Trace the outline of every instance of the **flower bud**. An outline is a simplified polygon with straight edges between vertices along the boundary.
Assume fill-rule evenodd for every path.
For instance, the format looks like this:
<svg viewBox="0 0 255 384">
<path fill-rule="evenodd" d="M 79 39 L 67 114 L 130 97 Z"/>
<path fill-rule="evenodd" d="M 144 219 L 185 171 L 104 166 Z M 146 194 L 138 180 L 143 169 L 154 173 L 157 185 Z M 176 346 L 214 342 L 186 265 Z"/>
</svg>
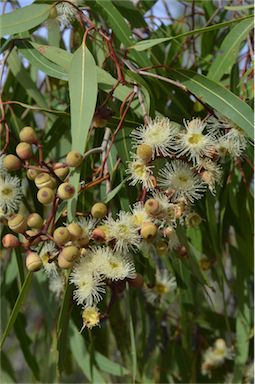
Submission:
<svg viewBox="0 0 255 384">
<path fill-rule="evenodd" d="M 20 142 L 16 147 L 16 152 L 20 159 L 25 160 L 29 160 L 33 155 L 32 149 L 31 145 L 25 142 Z"/>
<path fill-rule="evenodd" d="M 73 262 L 70 262 L 66 260 L 63 256 L 62 252 L 61 252 L 58 257 L 58 266 L 62 269 L 68 269 L 72 268 L 73 264 Z"/>
<path fill-rule="evenodd" d="M 20 131 L 19 136 L 20 140 L 23 142 L 30 143 L 28 144 L 33 144 L 37 143 L 37 136 L 34 129 L 32 127 L 28 126 L 26 126 Z"/>
<path fill-rule="evenodd" d="M 184 202 L 180 202 L 180 203 L 175 204 L 175 218 L 178 219 L 182 216 L 185 211 L 186 206 Z"/>
<path fill-rule="evenodd" d="M 83 157 L 79 152 L 75 151 L 71 151 L 67 154 L 66 158 L 66 162 L 68 166 L 73 167 L 78 167 L 82 164 L 83 158 Z"/>
<path fill-rule="evenodd" d="M 216 350 L 220 352 L 221 352 L 225 351 L 227 347 L 226 344 L 225 340 L 221 338 L 219 339 L 217 339 L 214 344 Z"/>
<path fill-rule="evenodd" d="M 146 201 L 144 206 L 146 213 L 153 216 L 159 214 L 160 210 L 160 205 L 158 201 L 156 199 L 152 198 Z"/>
<path fill-rule="evenodd" d="M 144 240 L 149 241 L 153 240 L 156 237 L 157 233 L 157 227 L 154 223 L 148 222 L 147 222 L 143 224 L 141 230 L 141 235 Z"/>
<path fill-rule="evenodd" d="M 79 247 L 86 247 L 89 243 L 90 239 L 89 238 L 85 233 L 81 238 L 77 239 L 76 242 Z"/>
<path fill-rule="evenodd" d="M 41 173 L 35 177 L 35 183 L 38 189 L 40 189 L 44 187 L 47 187 L 52 189 L 52 180 L 49 174 L 47 173 Z"/>
<path fill-rule="evenodd" d="M 68 246 L 64 247 L 60 254 L 61 254 L 64 259 L 69 262 L 72 262 L 79 257 L 80 253 L 80 251 L 77 247 L 70 245 L 72 246 Z"/>
<path fill-rule="evenodd" d="M 205 271 L 209 270 L 212 266 L 211 260 L 204 258 L 202 259 L 201 259 L 199 263 L 200 267 L 203 271 Z"/>
<path fill-rule="evenodd" d="M 22 164 L 20 160 L 17 156 L 10 154 L 6 156 L 5 157 L 3 161 L 3 166 L 9 171 L 15 171 L 19 170 L 22 166 Z"/>
<path fill-rule="evenodd" d="M 200 216 L 196 213 L 194 212 L 192 212 L 186 216 L 185 220 L 186 224 L 188 227 L 192 227 L 195 228 L 199 226 L 202 220 Z"/>
<path fill-rule="evenodd" d="M 59 227 L 54 231 L 53 235 L 54 241 L 59 245 L 63 245 L 69 241 L 71 236 L 67 228 L 65 227 Z"/>
<path fill-rule="evenodd" d="M 169 226 L 170 227 L 166 227 L 163 231 L 163 235 L 166 237 L 171 238 L 175 232 L 175 229 L 173 227 Z"/>
<path fill-rule="evenodd" d="M 29 271 L 34 272 L 39 271 L 42 267 L 42 261 L 39 255 L 35 252 L 29 252 L 26 258 L 26 266 L 28 270 Z"/>
<path fill-rule="evenodd" d="M 128 283 L 130 287 L 135 288 L 140 288 L 142 287 L 144 283 L 144 279 L 142 275 L 138 273 L 137 273 L 135 278 L 133 279 L 128 279 Z"/>
<path fill-rule="evenodd" d="M 92 123 L 94 128 L 104 128 L 106 126 L 107 122 L 107 120 L 99 117 L 100 116 L 94 116 L 93 119 Z"/>
<path fill-rule="evenodd" d="M 48 187 L 44 187 L 40 189 L 39 189 L 37 194 L 37 198 L 40 203 L 44 205 L 49 205 L 54 199 L 54 195 L 55 195 L 52 189 Z"/>
<path fill-rule="evenodd" d="M 56 163 L 53 168 L 55 174 L 61 179 L 65 179 L 65 178 L 69 172 L 69 168 L 64 164 L 60 163 Z M 61 166 L 62 164 L 62 168 Z"/>
<path fill-rule="evenodd" d="M 18 247 L 20 246 L 20 242 L 17 237 L 12 234 L 7 234 L 3 237 L 2 241 L 3 247 L 6 248 L 13 248 Z"/>
<path fill-rule="evenodd" d="M 11 230 L 17 233 L 23 233 L 26 229 L 26 222 L 25 218 L 21 215 L 19 214 L 15 214 L 10 217 L 8 221 L 8 225 Z"/>
<path fill-rule="evenodd" d="M 67 200 L 73 197 L 75 193 L 75 188 L 71 185 L 68 183 L 62 183 L 58 188 L 57 193 L 58 197 L 63 200 Z"/>
<path fill-rule="evenodd" d="M 92 237 L 95 241 L 100 242 L 104 242 L 106 239 L 106 235 L 104 231 L 99 227 L 95 228 L 92 232 Z"/>
<path fill-rule="evenodd" d="M 136 152 L 139 158 L 140 158 L 145 162 L 147 163 L 151 161 L 153 152 L 151 146 L 147 144 L 141 144 L 139 145 L 138 146 Z"/>
<path fill-rule="evenodd" d="M 34 181 L 32 180 L 36 180 L 35 179 L 38 174 L 38 171 L 33 169 L 28 169 L 27 171 L 27 175 L 28 179 Z"/>
<path fill-rule="evenodd" d="M 98 219 L 102 219 L 106 216 L 107 212 L 107 208 L 105 204 L 100 202 L 95 204 L 94 204 L 91 209 L 91 214 L 93 217 Z"/>
<path fill-rule="evenodd" d="M 79 224 L 72 222 L 74 223 L 70 223 L 67 227 L 68 230 L 71 236 L 71 240 L 72 238 L 73 240 L 78 239 L 82 237 L 83 231 L 80 225 Z"/>
<path fill-rule="evenodd" d="M 27 219 L 27 225 L 32 228 L 40 229 L 42 227 L 43 223 L 43 218 L 37 213 L 33 213 L 29 215 Z"/>
<path fill-rule="evenodd" d="M 156 248 L 157 252 L 159 256 L 163 256 L 166 255 L 168 248 L 168 244 L 164 241 L 159 241 L 158 243 L 157 241 Z"/>
<path fill-rule="evenodd" d="M 180 256 L 180 257 L 185 258 L 189 257 L 188 256 L 187 249 L 184 245 L 182 245 L 178 248 L 178 252 Z"/>
</svg>

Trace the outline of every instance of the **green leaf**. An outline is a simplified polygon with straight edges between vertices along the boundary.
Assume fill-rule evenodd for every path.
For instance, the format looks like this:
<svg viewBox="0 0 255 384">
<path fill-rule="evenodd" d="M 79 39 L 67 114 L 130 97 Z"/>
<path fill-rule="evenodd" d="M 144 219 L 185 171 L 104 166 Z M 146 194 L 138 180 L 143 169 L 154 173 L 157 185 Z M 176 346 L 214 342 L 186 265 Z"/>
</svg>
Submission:
<svg viewBox="0 0 255 384">
<path fill-rule="evenodd" d="M 129 49 L 134 49 L 137 51 L 143 51 L 153 47 L 154 46 L 163 43 L 168 42 L 172 40 L 182 38 L 188 36 L 194 35 L 199 33 L 203 33 L 214 30 L 226 27 L 234 23 L 239 22 L 246 19 L 252 19 L 253 20 L 252 16 L 248 16 L 244 17 L 217 24 L 203 28 L 199 28 L 191 31 L 185 32 L 179 35 L 165 38 L 161 38 L 146 40 L 141 41 L 136 44 L 129 47 Z"/>
<path fill-rule="evenodd" d="M 56 64 L 50 61 L 41 54 L 39 52 L 34 46 L 25 40 L 19 40 L 16 44 L 22 54 L 30 63 L 32 65 L 39 69 L 43 72 L 52 77 L 64 80 L 68 80 L 68 74 L 63 68 Z"/>
<path fill-rule="evenodd" d="M 118 10 L 113 4 L 111 0 L 96 0 L 96 5 L 98 5 L 99 11 L 101 10 L 113 31 L 117 39 L 126 47 L 130 46 L 133 42 L 132 36 L 132 32 L 125 20 L 121 14 Z M 146 66 L 150 65 L 147 60 L 145 56 L 137 54 L 135 51 L 132 55 L 134 60 L 142 66 Z M 92 2 L 91 6 L 94 4 Z"/>
<path fill-rule="evenodd" d="M 88 352 L 82 336 L 73 324 L 71 324 L 71 328 L 72 334 L 70 338 L 70 344 L 72 352 L 73 355 L 78 365 L 88 380 L 93 383 L 104 383 L 104 380 L 100 374 L 97 368 L 94 366 L 91 367 L 91 358 L 89 353 Z M 92 371 L 91 373 L 91 369 L 92 367 Z"/>
<path fill-rule="evenodd" d="M 210 67 L 207 77 L 217 82 L 221 80 L 222 76 L 227 73 L 230 73 L 232 67 L 238 55 L 241 42 L 245 39 L 248 34 L 253 27 L 253 19 L 246 19 L 241 22 L 232 29 L 227 35 L 223 41 L 218 51 L 216 58 Z"/>
<path fill-rule="evenodd" d="M 134 383 L 136 382 L 137 370 L 137 360 L 136 343 L 135 334 L 132 316 L 132 310 L 130 294 L 128 283 L 126 281 L 126 288 L 128 295 L 127 300 L 128 298 L 129 304 L 128 309 L 127 309 L 129 313 L 129 328 L 130 336 L 131 352 L 132 372 L 132 382 Z"/>
<path fill-rule="evenodd" d="M 74 54 L 71 63 L 69 75 L 69 89 L 71 104 L 71 125 L 72 149 L 77 151 L 83 154 L 86 146 L 88 134 L 96 105 L 97 97 L 97 76 L 96 65 L 93 56 L 84 44 L 84 42 L 79 49 Z M 68 201 L 68 208 L 69 218 L 75 210 L 76 206 L 79 183 L 79 172 L 76 170 L 70 178 L 70 183 L 75 187 L 76 193 L 73 199 Z"/>
<path fill-rule="evenodd" d="M 126 181 L 126 180 L 125 178 L 122 182 L 111 191 L 107 194 L 106 199 L 104 201 L 105 204 L 109 203 L 118 193 L 121 189 L 125 183 Z"/>
<path fill-rule="evenodd" d="M 253 138 L 253 112 L 249 105 L 244 102 L 231 92 L 218 84 L 202 75 L 196 73 L 189 70 L 171 70 L 171 77 L 187 87 L 187 89 L 197 96 L 201 100 L 206 103 L 239 126 L 251 138 Z"/>
<path fill-rule="evenodd" d="M 32 281 L 32 274 L 30 271 L 27 275 L 23 285 L 21 289 L 10 316 L 9 320 L 2 337 L 0 347 L 2 348 L 6 339 L 8 336 L 15 322 L 20 310 L 21 306 L 22 305 L 30 286 Z"/>
<path fill-rule="evenodd" d="M 25 69 L 17 53 L 17 49 L 16 48 L 12 50 L 12 51 L 8 57 L 8 64 L 12 72 L 16 79 L 22 86 L 26 91 L 29 96 L 41 107 L 47 108 L 48 107 L 46 102 L 44 98 L 37 88 L 35 84 L 31 78 L 28 71 Z"/>
<path fill-rule="evenodd" d="M 70 316 L 71 310 L 71 305 L 70 307 L 72 297 L 73 287 L 68 280 L 63 300 L 58 319 L 57 326 L 57 348 L 59 352 L 58 365 L 60 371 L 64 370 L 66 357 L 68 343 L 67 340 L 67 336 Z"/>
<path fill-rule="evenodd" d="M 129 371 L 125 368 L 118 364 L 113 361 L 112 361 L 100 353 L 99 352 L 95 352 L 95 359 L 99 369 L 103 371 L 104 372 L 117 376 L 123 376 L 129 374 Z"/>
<path fill-rule="evenodd" d="M 67 78 L 71 63 L 73 56 L 74 55 L 60 48 L 55 47 L 51 46 L 43 45 L 32 42 L 30 43 L 38 52 L 49 60 L 58 65 L 58 68 L 62 74 L 62 70 L 65 70 Z M 117 81 L 111 74 L 98 66 L 96 66 L 98 85 L 101 90 L 108 92 L 116 85 Z M 114 97 L 122 101 L 126 98 L 131 89 L 125 85 L 119 85 L 114 92 Z M 131 105 L 131 108 L 135 110 L 136 113 L 142 116 L 143 115 L 138 101 L 134 100 Z M 49 65 L 43 67 L 46 74 L 50 74 L 47 70 L 49 67 Z M 42 64 L 40 59 L 40 65 Z M 37 66 L 39 63 L 37 60 Z"/>
<path fill-rule="evenodd" d="M 0 15 L 0 37 L 3 37 L 5 35 L 14 34 L 30 30 L 40 24 L 45 20 L 46 20 L 49 15 L 50 10 L 52 6 L 45 4 L 33 4 L 28 6 L 17 9 L 14 11 L 6 14 Z"/>
<path fill-rule="evenodd" d="M 250 5 L 229 6 L 225 6 L 224 9 L 230 11 L 235 11 L 233 12 L 240 11 L 254 8 L 254 4 L 250 4 Z"/>
</svg>

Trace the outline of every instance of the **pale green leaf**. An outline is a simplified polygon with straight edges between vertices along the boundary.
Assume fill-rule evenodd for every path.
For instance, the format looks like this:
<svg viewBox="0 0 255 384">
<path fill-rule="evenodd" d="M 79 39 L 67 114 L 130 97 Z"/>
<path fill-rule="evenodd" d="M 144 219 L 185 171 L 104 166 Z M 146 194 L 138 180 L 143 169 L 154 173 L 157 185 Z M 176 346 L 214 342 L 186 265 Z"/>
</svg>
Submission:
<svg viewBox="0 0 255 384">
<path fill-rule="evenodd" d="M 246 19 L 250 19 L 253 17 L 251 16 L 248 16 L 232 20 L 206 27 L 202 28 L 195 29 L 181 34 L 176 36 L 173 36 L 165 38 L 161 38 L 146 40 L 141 41 L 136 44 L 129 47 L 129 49 L 134 49 L 138 51 L 143 51 L 153 47 L 154 46 L 163 43 L 168 42 L 172 40 L 182 38 L 188 36 L 195 35 L 199 33 L 203 33 L 222 28 L 226 27 L 234 23 L 239 22 Z"/>
<path fill-rule="evenodd" d="M 234 64 L 238 55 L 241 42 L 245 39 L 253 27 L 253 19 L 246 19 L 241 22 L 232 29 L 227 35 L 223 41 L 218 51 L 216 58 L 210 67 L 207 77 L 217 82 L 222 79 L 223 74 L 230 73 L 232 65 Z"/>
<path fill-rule="evenodd" d="M 75 150 L 81 153 L 84 153 L 87 141 L 89 130 L 96 106 L 97 96 L 97 76 L 96 65 L 93 56 L 83 43 L 80 48 L 73 55 L 70 67 L 69 78 L 69 89 L 71 104 L 71 126 L 72 146 L 72 150 Z M 68 201 L 68 214 L 69 218 L 75 212 L 77 200 L 77 196 L 79 185 L 79 172 L 77 169 L 70 178 L 70 182 L 74 187 L 76 191 L 74 198 Z"/>
<path fill-rule="evenodd" d="M 14 11 L 6 14 L 0 15 L 0 37 L 5 35 L 14 34 L 30 30 L 40 24 L 45 20 L 46 20 L 49 14 L 50 10 L 52 6 L 48 4 L 31 4 L 31 5 L 17 9 Z"/>
<path fill-rule="evenodd" d="M 196 73 L 189 70 L 171 70 L 171 77 L 187 87 L 187 89 L 224 116 L 228 118 L 244 130 L 244 131 L 251 139 L 253 136 L 253 112 L 249 105 L 244 102 L 231 92 L 218 84 L 202 75 Z"/>
<path fill-rule="evenodd" d="M 26 277 L 14 306 L 11 313 L 8 323 L 3 333 L 3 334 L 0 345 L 1 349 L 3 347 L 4 343 L 10 332 L 14 324 L 19 313 L 21 307 L 32 282 L 32 274 L 33 273 L 29 272 Z"/>
</svg>

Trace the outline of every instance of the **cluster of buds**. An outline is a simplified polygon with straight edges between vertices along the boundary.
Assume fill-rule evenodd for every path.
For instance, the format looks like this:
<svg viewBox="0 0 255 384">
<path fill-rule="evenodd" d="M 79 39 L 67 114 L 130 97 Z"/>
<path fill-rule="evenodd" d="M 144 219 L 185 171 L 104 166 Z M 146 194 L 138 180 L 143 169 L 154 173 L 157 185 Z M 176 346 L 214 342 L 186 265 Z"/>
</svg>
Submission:
<svg viewBox="0 0 255 384">
<path fill-rule="evenodd" d="M 133 186 L 141 182 L 143 186 L 139 200 L 130 208 L 130 212 L 120 211 L 114 219 L 103 202 L 97 202 L 91 207 L 89 215 L 75 216 L 71 222 L 65 223 L 63 216 L 57 217 L 59 204 L 74 197 L 82 191 L 82 180 L 78 191 L 69 182 L 70 169 L 82 166 L 84 155 L 73 150 L 67 154 L 64 162 L 44 161 L 43 148 L 34 129 L 30 127 L 24 127 L 19 134 L 20 142 L 16 147 L 16 155 L 8 154 L 1 157 L 0 175 L 2 183 L 0 190 L 0 207 L 11 231 L 2 238 L 4 248 L 22 247 L 26 256 L 26 267 L 31 273 L 44 269 L 51 280 L 58 279 L 62 285 L 64 269 L 70 271 L 69 282 L 75 284 L 74 298 L 84 306 L 83 313 L 84 326 L 91 327 L 99 323 L 100 315 L 97 305 L 102 298 L 107 286 L 120 292 L 125 289 L 126 282 L 133 287 L 144 287 L 145 296 L 151 304 L 164 302 L 164 296 L 176 288 L 176 279 L 164 269 L 156 269 L 155 287 L 144 286 L 143 277 L 136 272 L 133 257 L 137 251 L 148 252 L 159 258 L 165 257 L 174 250 L 182 257 L 187 257 L 187 249 L 180 243 L 177 232 L 178 224 L 196 228 L 203 220 L 192 208 L 193 203 L 202 197 L 207 187 L 214 193 L 216 183 L 221 181 L 221 169 L 217 163 L 220 159 L 220 140 L 229 149 L 231 143 L 235 144 L 236 154 L 245 149 L 245 139 L 234 127 L 232 130 L 222 123 L 226 133 L 218 133 L 216 128 L 209 133 L 205 131 L 206 124 L 198 118 L 186 123 L 184 129 L 165 118 L 156 118 L 147 125 L 136 129 L 133 134 L 135 153 L 130 156 L 134 158 L 128 165 L 129 178 Z M 25 168 L 27 177 L 37 188 L 37 201 L 44 207 L 45 218 L 35 212 L 25 215 L 19 210 L 22 196 L 20 182 L 17 176 L 12 177 L 7 173 L 18 171 Z M 168 161 L 158 174 L 153 173 L 153 161 L 163 157 Z M 214 120 L 207 124 L 214 124 Z"/>
</svg>

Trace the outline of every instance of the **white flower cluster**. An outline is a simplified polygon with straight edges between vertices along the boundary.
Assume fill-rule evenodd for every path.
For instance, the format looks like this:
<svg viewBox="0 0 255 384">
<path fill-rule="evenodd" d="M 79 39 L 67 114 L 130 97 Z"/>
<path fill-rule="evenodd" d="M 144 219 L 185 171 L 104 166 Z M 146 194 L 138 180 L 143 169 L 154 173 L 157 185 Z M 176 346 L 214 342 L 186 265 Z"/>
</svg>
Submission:
<svg viewBox="0 0 255 384">
<path fill-rule="evenodd" d="M 8 216 L 18 211 L 22 199 L 21 184 L 19 178 L 16 176 L 13 177 L 9 175 L 3 164 L 4 155 L 0 156 L 0 217 Z"/>
<path fill-rule="evenodd" d="M 202 366 L 201 367 L 201 371 L 202 375 L 206 375 L 210 377 L 211 377 L 212 371 L 214 369 L 222 365 L 225 361 L 225 359 L 232 359 L 233 355 L 231 350 L 228 346 L 227 348 L 226 342 L 222 339 L 217 339 L 215 342 L 213 347 L 209 347 L 205 352 L 203 358 Z"/>
<path fill-rule="evenodd" d="M 155 284 L 152 288 L 148 287 L 148 286 L 144 288 L 144 293 L 147 301 L 153 305 L 161 305 L 159 306 L 166 304 L 168 299 L 169 299 L 169 293 L 174 293 L 175 290 L 177 286 L 175 277 L 171 276 L 170 275 L 166 269 L 157 269 L 156 274 L 156 279 Z"/>
<path fill-rule="evenodd" d="M 104 279 L 116 280 L 122 280 L 126 278 L 135 278 L 136 274 L 134 265 L 132 259 L 127 255 L 123 256 L 121 253 L 115 252 L 109 247 L 93 247 L 90 249 L 86 250 L 84 256 L 82 256 L 74 267 L 73 271 L 71 274 L 70 281 L 76 286 L 76 290 L 74 292 L 74 297 L 77 301 L 78 304 L 84 304 L 87 308 L 95 305 L 102 299 L 102 295 L 105 291 L 105 286 Z"/>
<path fill-rule="evenodd" d="M 73 19 L 74 21 L 77 15 L 77 11 L 75 7 L 78 7 L 81 2 L 80 0 L 68 0 L 71 4 L 72 2 L 74 6 L 72 6 L 72 5 L 67 2 L 62 2 L 56 5 L 56 9 L 58 14 L 58 18 L 60 22 L 63 26 L 67 26 L 72 23 Z"/>
<path fill-rule="evenodd" d="M 131 185 L 135 185 L 139 183 L 148 190 L 154 189 L 157 185 L 167 192 L 172 192 L 172 202 L 182 198 L 188 203 L 192 203 L 201 198 L 207 187 L 214 194 L 216 184 L 220 183 L 222 174 L 221 168 L 219 164 L 227 155 L 235 158 L 240 156 L 245 149 L 247 144 L 247 140 L 243 131 L 229 120 L 217 114 L 216 117 L 210 117 L 206 122 L 196 117 L 190 121 L 184 121 L 184 127 L 178 127 L 166 117 L 158 117 L 147 125 L 139 127 L 132 132 L 133 142 L 133 147 L 137 152 L 131 155 L 133 160 L 129 162 L 127 172 Z M 159 178 L 157 183 L 153 174 L 153 168 L 152 161 L 159 157 L 163 157 L 171 159 L 159 173 Z M 151 158 L 144 160 L 140 149 L 143 144 L 151 148 Z"/>
</svg>

